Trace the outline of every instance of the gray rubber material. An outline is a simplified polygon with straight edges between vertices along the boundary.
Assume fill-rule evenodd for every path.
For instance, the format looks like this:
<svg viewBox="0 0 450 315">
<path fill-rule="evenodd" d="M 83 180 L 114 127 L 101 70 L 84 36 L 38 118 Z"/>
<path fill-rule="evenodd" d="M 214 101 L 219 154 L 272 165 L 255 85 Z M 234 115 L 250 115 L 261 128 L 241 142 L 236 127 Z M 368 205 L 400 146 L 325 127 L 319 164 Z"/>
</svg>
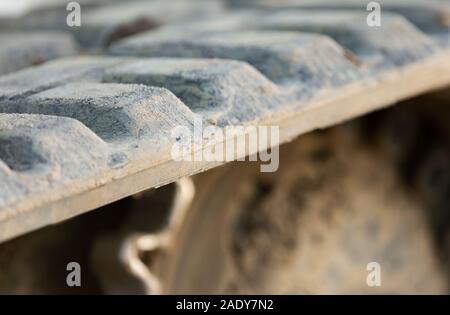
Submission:
<svg viewBox="0 0 450 315">
<path fill-rule="evenodd" d="M 78 45 L 70 35 L 58 32 L 32 32 L 30 33 L 20 32 L 6 33 L 0 33 L 0 76 L 9 73 L 34 65 L 53 59 L 71 56 L 78 54 Z"/>
<path fill-rule="evenodd" d="M 126 3 L 126 14 L 121 14 L 124 4 L 111 3 L 105 9 L 92 5 L 87 7 L 85 26 L 64 35 L 9 34 L 14 40 L 5 40 L 12 45 L 1 45 L 4 37 L 0 37 L 0 74 L 31 65 L 34 59 L 45 60 L 76 54 L 77 48 L 71 36 L 75 36 L 84 51 L 103 48 L 103 56 L 80 56 L 52 61 L 1 76 L 0 81 L 0 242 L 37 228 L 63 220 L 142 189 L 162 185 L 182 176 L 199 172 L 213 166 L 199 163 L 183 164 L 170 170 L 164 169 L 163 164 L 170 160 L 169 152 L 176 140 L 170 134 L 176 126 L 192 129 L 197 118 L 201 118 L 205 126 L 257 125 L 274 117 L 289 117 L 302 114 L 311 102 L 357 84 L 369 87 L 391 73 L 400 73 L 409 67 L 423 64 L 439 56 L 448 56 L 447 46 L 450 30 L 433 19 L 433 12 L 446 16 L 448 6 L 445 2 L 409 3 L 390 1 L 381 27 L 370 28 L 364 23 L 368 12 L 358 9 L 362 2 L 345 1 L 340 4 L 314 2 L 308 10 L 296 10 L 296 1 L 285 1 L 276 5 L 271 1 L 245 3 L 247 11 L 234 11 L 243 4 L 235 1 L 179 1 L 180 14 L 172 16 L 166 14 L 174 4 L 166 1 Z M 152 178 L 138 187 L 112 189 L 93 204 L 80 202 L 77 211 L 68 210 L 74 204 L 65 201 L 148 169 L 161 167 Z M 143 17 L 151 19 L 162 17 L 158 28 L 117 40 L 107 45 L 116 29 Z M 24 29 L 41 25 L 43 34 L 62 28 L 57 18 L 49 24 L 39 20 L 39 15 L 32 12 L 33 20 L 20 19 L 11 25 Z M 340 116 L 326 117 L 327 124 L 336 123 L 355 115 Z M 298 127 L 302 131 L 323 127 L 325 123 L 304 122 L 309 127 Z M 300 131 L 292 129 L 283 141 L 299 135 Z M 418 17 L 410 8 L 426 7 Z M 43 12 L 57 17 L 58 8 Z M 378 108 L 360 109 L 360 114 Z M 112 16 L 112 20 L 99 18 L 103 15 Z M 204 143 L 209 139 L 194 139 Z"/>
</svg>

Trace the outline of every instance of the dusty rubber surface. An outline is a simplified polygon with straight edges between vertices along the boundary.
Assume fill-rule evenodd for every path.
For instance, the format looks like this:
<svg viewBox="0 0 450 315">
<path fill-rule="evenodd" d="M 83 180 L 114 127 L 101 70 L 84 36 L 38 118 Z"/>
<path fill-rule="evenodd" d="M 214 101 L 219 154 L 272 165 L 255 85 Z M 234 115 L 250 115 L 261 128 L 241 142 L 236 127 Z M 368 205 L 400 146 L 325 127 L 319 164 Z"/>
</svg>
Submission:
<svg viewBox="0 0 450 315">
<path fill-rule="evenodd" d="M 12 45 L 0 44 L 0 71 L 7 74 L 0 77 L 0 241 L 5 241 L 44 226 L 60 222 L 143 190 L 172 182 L 181 177 L 195 174 L 223 163 L 204 161 L 196 163 L 174 161 L 169 152 L 178 139 L 171 137 L 171 131 L 178 126 L 192 129 L 198 114 L 205 126 L 214 126 L 222 130 L 228 126 L 246 126 L 275 125 L 280 127 L 280 142 L 287 142 L 304 133 L 336 124 L 422 93 L 447 86 L 450 82 L 448 3 L 436 1 L 418 2 L 391 1 L 387 4 L 382 26 L 373 28 L 366 24 L 367 10 L 357 1 L 346 1 L 338 5 L 328 2 L 299 4 L 295 1 L 271 2 L 246 2 L 246 12 L 239 9 L 244 4 L 233 1 L 176 1 L 178 10 L 174 11 L 167 1 L 133 1 L 126 4 L 114 1 L 104 5 L 103 1 L 92 0 L 82 2 L 85 14 L 84 26 L 72 29 L 65 24 L 67 11 L 60 5 L 39 7 L 22 18 L 0 21 L 1 31 L 0 42 L 12 43 L 7 33 L 20 32 Z M 77 55 L 79 45 L 83 56 L 58 59 L 65 56 Z M 203 145 L 210 140 L 202 137 L 195 140 Z M 414 9 L 422 13 L 418 16 L 413 13 Z"/>
</svg>

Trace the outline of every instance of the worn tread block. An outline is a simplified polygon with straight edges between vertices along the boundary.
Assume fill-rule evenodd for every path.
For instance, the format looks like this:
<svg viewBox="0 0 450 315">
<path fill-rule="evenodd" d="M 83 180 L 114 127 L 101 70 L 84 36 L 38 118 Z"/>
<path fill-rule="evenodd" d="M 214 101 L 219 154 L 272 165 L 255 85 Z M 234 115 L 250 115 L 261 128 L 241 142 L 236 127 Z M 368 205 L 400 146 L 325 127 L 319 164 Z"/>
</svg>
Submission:
<svg viewBox="0 0 450 315">
<path fill-rule="evenodd" d="M 430 0 L 426 1 L 416 0 L 399 0 L 391 1 L 381 0 L 382 9 L 384 10 L 402 15 L 414 24 L 420 29 L 430 35 L 450 37 L 450 4 L 447 0 L 443 1 Z"/>
<path fill-rule="evenodd" d="M 179 125 L 190 126 L 194 118 L 193 112 L 167 89 L 134 84 L 101 83 L 105 72 L 117 66 L 137 61 L 128 58 L 94 57 L 83 57 L 50 62 L 34 68 L 25 70 L 0 78 L 0 112 L 9 113 L 30 113 L 71 117 L 79 120 L 94 131 L 105 140 L 119 140 L 126 138 L 156 143 L 162 138 L 167 138 L 172 128 Z"/>
<path fill-rule="evenodd" d="M 36 10 L 13 22 L 14 28 L 25 29 L 45 29 L 64 30 L 73 34 L 77 39 L 82 47 L 96 49 L 105 47 L 119 38 L 147 30 L 153 29 L 165 24 L 186 19 L 217 15 L 224 11 L 224 7 L 222 1 L 200 0 L 191 1 L 179 0 L 168 1 L 164 0 L 136 0 L 123 2 L 115 0 L 110 2 L 102 1 L 88 1 L 80 4 L 83 11 L 82 18 L 82 27 L 68 27 L 65 20 L 67 13 L 65 6 L 56 6 L 52 8 Z"/>
<path fill-rule="evenodd" d="M 379 27 L 369 27 L 366 22 L 367 14 L 354 11 L 342 11 L 312 10 L 310 11 L 285 11 L 268 15 L 258 21 L 258 28 L 274 30 L 293 31 L 300 31 L 320 33 L 331 37 L 341 45 L 354 53 L 363 60 L 371 64 L 374 68 L 383 67 L 402 66 L 423 58 L 435 52 L 436 48 L 433 42 L 401 16 L 387 13 L 383 13 L 383 24 Z"/>
<path fill-rule="evenodd" d="M 0 133 L 3 140 L 13 137 L 23 138 L 18 145 L 25 150 L 29 149 L 30 145 L 34 146 L 36 155 L 40 155 L 39 161 L 50 165 L 55 162 L 70 165 L 85 160 L 87 165 L 95 166 L 94 162 L 103 156 L 108 145 L 77 120 L 66 118 L 42 115 L 0 114 Z M 11 157 L 9 160 L 15 163 L 19 160 L 23 159 L 23 151 L 17 150 L 17 158 Z M 6 155 L 7 151 L 2 151 L 2 156 Z M 74 149 L 65 151 L 69 146 Z M 90 156 L 84 159 L 83 155 Z M 67 171 L 70 171 L 70 167 L 67 167 Z M 60 152 L 53 153 L 55 150 Z M 24 170 L 28 170 L 27 166 Z"/>
<path fill-rule="evenodd" d="M 449 45 L 450 41 L 450 3 L 446 0 L 443 1 L 431 0 L 424 1 L 420 0 L 380 0 L 379 2 L 384 13 L 391 12 L 402 15 L 424 32 L 437 37 L 440 42 L 445 45 Z M 244 7 L 256 9 L 267 9 L 276 10 L 281 9 L 290 10 L 294 9 L 309 10 L 355 10 L 363 13 L 367 13 L 366 9 L 369 2 L 364 0 L 344 0 L 340 1 L 320 0 L 250 0 L 246 1 L 234 0 L 227 0 L 228 5 L 233 8 L 240 8 Z"/>
<path fill-rule="evenodd" d="M 2 75 L 53 59 L 68 56 L 75 55 L 79 52 L 77 45 L 70 35 L 57 32 L 16 33 L 0 33 L 0 75 Z"/>
<path fill-rule="evenodd" d="M 208 120 L 220 125 L 250 121 L 257 118 L 278 104 L 287 103 L 288 97 L 278 87 L 246 63 L 228 60 L 209 59 L 153 58 L 129 63 L 107 70 L 103 78 L 104 82 L 136 83 L 151 86 L 160 86 L 168 89 L 178 97 L 194 112 L 200 114 Z"/>
<path fill-rule="evenodd" d="M 185 117 L 192 113 L 172 94 L 164 89 L 138 85 L 103 83 L 74 83 L 41 92 L 30 96 L 23 100 L 16 102 L 0 104 L 0 111 L 5 112 L 44 114 L 71 117 L 80 121 L 103 139 L 107 141 L 119 140 L 130 137 L 138 139 L 150 134 L 154 140 L 168 135 L 171 128 L 178 124 L 187 124 Z"/>
<path fill-rule="evenodd" d="M 311 93 L 322 87 L 338 86 L 358 78 L 359 70 L 357 66 L 344 50 L 329 38 L 320 35 L 289 32 L 222 32 L 190 33 L 182 35 L 164 31 L 162 32 L 150 32 L 135 36 L 117 43 L 113 45 L 110 51 L 112 55 L 129 55 L 151 57 L 176 57 L 217 58 L 234 59 L 248 62 L 274 82 L 287 85 L 291 84 L 300 85 L 302 93 Z"/>
<path fill-rule="evenodd" d="M 429 0 L 425 1 L 417 0 L 380 0 L 380 4 L 383 10 L 400 14 L 405 17 L 426 33 L 437 35 L 444 33 L 449 33 L 450 29 L 450 4 L 446 1 L 437 1 Z M 307 7 L 314 7 L 338 9 L 352 9 L 361 8 L 366 9 L 367 2 L 359 0 L 345 0 L 338 3 L 328 2 L 322 0 L 314 2 L 308 1 L 303 3 L 302 6 Z"/>
<path fill-rule="evenodd" d="M 99 8 L 91 11 L 87 13 L 84 19 L 84 27 L 78 30 L 77 36 L 84 45 L 88 47 L 105 47 L 118 38 L 158 27 L 162 25 L 192 17 L 200 18 L 204 16 L 209 16 L 217 14 L 223 10 L 221 3 L 217 1 L 203 0 L 190 1 L 178 0 L 167 1 L 163 0 L 158 0 L 154 1 L 134 1 L 123 3 L 119 3 Z"/>
<path fill-rule="evenodd" d="M 105 68 L 116 65 L 123 61 L 114 58 L 96 57 L 77 57 L 52 61 L 39 66 L 26 69 L 0 77 L 0 101 L 12 100 L 22 98 L 32 94 L 40 92 L 44 90 L 81 80 L 86 81 L 94 81 L 100 79 Z"/>
<path fill-rule="evenodd" d="M 76 120 L 67 118 L 37 115 L 0 114 L 0 160 L 5 174 L 0 174 L 2 188 L 0 192 L 0 206 L 5 206 L 17 198 L 24 198 L 55 185 L 69 182 L 74 179 L 89 175 L 98 170 L 107 166 L 108 157 L 110 150 L 106 143 L 99 138 L 87 128 Z M 0 210 L 0 219 L 5 215 Z"/>
<path fill-rule="evenodd" d="M 11 12 L 7 12 L 0 18 L 0 27 L 4 29 L 18 29 L 33 30 L 40 29 L 45 30 L 60 29 L 68 30 L 66 22 L 67 14 L 67 1 L 51 0 L 44 0 L 34 1 L 23 1 L 24 3 L 15 11 Z M 121 0 L 77 0 L 76 2 L 80 5 L 83 14 L 89 12 L 97 7 L 116 3 Z"/>
</svg>

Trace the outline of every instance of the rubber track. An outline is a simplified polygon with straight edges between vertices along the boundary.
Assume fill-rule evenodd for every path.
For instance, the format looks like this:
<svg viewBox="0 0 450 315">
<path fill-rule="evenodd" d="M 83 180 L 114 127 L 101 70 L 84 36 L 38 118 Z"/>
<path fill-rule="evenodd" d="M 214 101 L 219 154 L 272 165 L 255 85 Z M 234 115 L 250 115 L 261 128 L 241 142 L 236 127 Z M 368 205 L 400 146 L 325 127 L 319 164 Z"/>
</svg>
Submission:
<svg viewBox="0 0 450 315">
<path fill-rule="evenodd" d="M 0 73 L 6 73 L 42 61 L 75 54 L 78 49 L 71 36 L 77 40 L 82 50 L 96 55 L 60 59 L 0 76 L 0 242 L 49 224 L 53 224 L 148 188 L 161 186 L 184 176 L 191 175 L 222 164 L 218 162 L 176 162 L 171 159 L 170 152 L 175 141 L 170 132 L 177 126 L 193 127 L 199 116 L 205 126 L 212 125 L 222 128 L 235 125 L 278 125 L 282 143 L 313 129 L 323 128 L 392 104 L 402 99 L 450 85 L 450 41 L 449 4 L 443 1 L 389 1 L 383 4 L 382 27 L 368 27 L 366 23 L 367 12 L 361 1 L 320 2 L 272 1 L 179 1 L 175 4 L 167 1 L 112 3 L 103 8 L 94 0 L 87 5 L 85 25 L 78 30 L 61 28 L 60 14 L 64 7 L 42 8 L 24 18 L 6 24 L 23 33 L 6 40 L 13 48 L 1 44 L 4 37 L 0 36 Z M 120 39 L 124 26 L 135 26 L 135 31 L 147 31 Z M 38 37 L 34 32 L 42 33 L 67 30 L 64 35 Z M 175 5 L 181 7 L 176 15 L 168 14 Z M 205 139 L 193 139 L 206 144 Z"/>
</svg>

